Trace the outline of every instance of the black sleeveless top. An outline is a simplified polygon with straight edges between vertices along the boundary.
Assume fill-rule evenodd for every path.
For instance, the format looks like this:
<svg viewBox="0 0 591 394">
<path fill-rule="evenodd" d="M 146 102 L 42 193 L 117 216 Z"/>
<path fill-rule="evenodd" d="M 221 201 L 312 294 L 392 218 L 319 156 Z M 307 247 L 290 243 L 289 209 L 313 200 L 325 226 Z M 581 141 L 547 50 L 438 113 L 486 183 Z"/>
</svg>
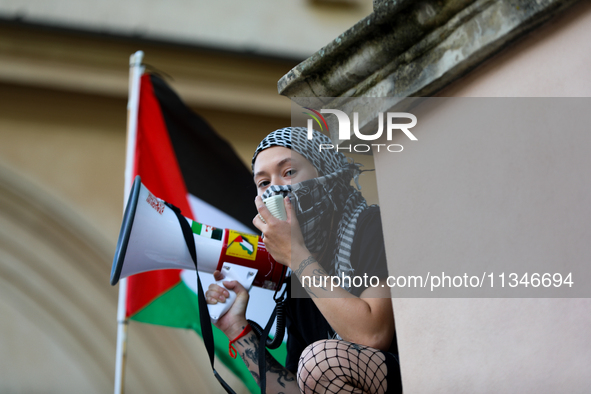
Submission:
<svg viewBox="0 0 591 394">
<path fill-rule="evenodd" d="M 288 280 L 288 290 L 289 298 L 286 309 L 286 322 L 288 332 L 286 368 L 295 373 L 297 370 L 299 358 L 304 348 L 316 341 L 334 338 L 335 333 L 314 303 L 307 295 L 301 285 L 293 286 Z M 354 275 L 362 276 L 367 273 L 368 279 L 373 275 L 383 279 L 388 276 L 383 235 L 379 207 L 372 206 L 362 212 L 359 216 L 352 246 L 351 263 L 354 270 Z M 394 355 L 398 354 L 395 334 L 389 350 Z M 357 288 L 350 292 L 358 297 L 366 289 L 362 287 Z M 294 277 L 292 280 L 297 281 Z"/>
</svg>

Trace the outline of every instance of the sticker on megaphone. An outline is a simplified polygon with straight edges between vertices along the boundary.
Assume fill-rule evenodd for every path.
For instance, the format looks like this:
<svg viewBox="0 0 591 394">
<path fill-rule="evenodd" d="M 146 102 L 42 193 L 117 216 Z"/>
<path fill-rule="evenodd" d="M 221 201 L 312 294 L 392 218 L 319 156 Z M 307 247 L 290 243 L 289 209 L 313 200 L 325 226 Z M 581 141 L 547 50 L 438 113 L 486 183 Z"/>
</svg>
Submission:
<svg viewBox="0 0 591 394">
<path fill-rule="evenodd" d="M 254 276 L 258 271 L 251 268 L 242 267 L 234 264 L 225 263 L 221 270 L 224 275 L 224 279 L 217 281 L 216 284 L 228 290 L 229 296 L 224 303 L 210 304 L 207 305 L 212 322 L 216 323 L 230 308 L 236 299 L 236 292 L 225 287 L 223 282 L 229 280 L 237 280 L 246 290 L 250 290 Z M 283 201 L 283 197 L 279 195 L 275 195 L 263 200 L 269 212 L 279 220 L 287 220 L 287 214 Z"/>
<path fill-rule="evenodd" d="M 275 195 L 270 197 L 263 200 L 263 201 L 273 216 L 281 220 L 287 220 L 287 216 L 283 199 L 282 195 Z"/>
<path fill-rule="evenodd" d="M 231 264 L 225 263 L 222 268 L 222 272 L 224 275 L 224 279 L 217 281 L 216 284 L 227 289 L 229 296 L 223 303 L 211 304 L 207 304 L 212 322 L 215 323 L 227 312 L 235 301 L 236 295 L 234 291 L 226 288 L 223 284 L 223 281 L 236 280 L 244 286 L 249 291 L 254 277 L 258 270 Z M 273 216 L 281 220 L 286 220 L 287 217 L 282 195 L 275 195 L 263 200 L 269 210 Z"/>
</svg>

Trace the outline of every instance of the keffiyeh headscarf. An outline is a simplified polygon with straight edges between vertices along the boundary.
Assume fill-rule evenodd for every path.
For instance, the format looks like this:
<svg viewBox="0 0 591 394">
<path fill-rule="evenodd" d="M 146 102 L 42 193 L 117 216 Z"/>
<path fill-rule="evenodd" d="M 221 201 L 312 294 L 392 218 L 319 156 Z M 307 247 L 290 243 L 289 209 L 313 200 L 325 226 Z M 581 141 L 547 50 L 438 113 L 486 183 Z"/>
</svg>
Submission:
<svg viewBox="0 0 591 394">
<path fill-rule="evenodd" d="M 264 199 L 276 194 L 289 195 L 296 212 L 306 246 L 311 253 L 319 253 L 324 251 L 325 256 L 332 256 L 329 267 L 324 267 L 330 275 L 344 276 L 352 276 L 354 271 L 350 263 L 352 245 L 359 214 L 368 206 L 361 193 L 351 186 L 352 178 L 356 182 L 360 172 L 359 165 L 348 161 L 344 155 L 334 149 L 320 149 L 321 144 L 332 144 L 331 139 L 315 130 L 312 139 L 307 138 L 307 128 L 299 127 L 288 127 L 271 132 L 258 146 L 253 156 L 252 163 L 253 169 L 258 153 L 266 149 L 275 146 L 285 147 L 293 150 L 305 157 L 318 171 L 318 177 L 293 185 L 271 185 L 261 197 Z M 331 233 L 336 233 L 336 237 L 330 237 Z"/>
</svg>

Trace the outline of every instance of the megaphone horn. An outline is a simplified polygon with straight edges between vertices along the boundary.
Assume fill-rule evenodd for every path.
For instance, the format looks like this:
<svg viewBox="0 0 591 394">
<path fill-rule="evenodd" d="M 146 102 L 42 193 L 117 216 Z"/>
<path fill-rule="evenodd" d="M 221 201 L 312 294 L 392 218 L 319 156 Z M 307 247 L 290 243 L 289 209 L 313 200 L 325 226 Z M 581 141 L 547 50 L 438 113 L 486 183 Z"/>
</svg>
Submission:
<svg viewBox="0 0 591 394">
<path fill-rule="evenodd" d="M 115 285 L 121 278 L 147 271 L 166 269 L 181 269 L 196 270 L 185 242 L 177 216 L 163 201 L 152 194 L 141 182 L 140 177 L 136 175 L 124 214 L 111 272 L 111 284 Z M 227 229 L 216 228 L 185 218 L 191 227 L 195 242 L 199 271 L 212 273 L 216 270 L 222 270 L 224 264 L 231 263 L 239 266 L 258 270 L 252 285 L 273 290 L 282 280 L 283 266 L 275 261 L 268 252 L 260 236 Z"/>
</svg>

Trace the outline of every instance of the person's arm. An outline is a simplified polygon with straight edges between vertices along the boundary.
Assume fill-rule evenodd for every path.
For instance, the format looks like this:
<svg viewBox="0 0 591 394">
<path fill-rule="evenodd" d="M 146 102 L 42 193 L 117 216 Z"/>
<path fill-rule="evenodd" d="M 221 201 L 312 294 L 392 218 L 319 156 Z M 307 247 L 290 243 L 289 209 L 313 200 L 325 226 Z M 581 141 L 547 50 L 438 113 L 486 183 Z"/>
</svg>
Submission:
<svg viewBox="0 0 591 394">
<path fill-rule="evenodd" d="M 292 263 L 292 269 L 320 311 L 335 331 L 345 340 L 383 350 L 389 350 L 394 332 L 394 320 L 392 306 L 388 287 L 383 279 L 376 288 L 369 287 L 361 293 L 360 297 L 356 297 L 342 288 L 332 286 L 330 276 L 306 249 L 299 252 L 294 252 Z M 322 284 L 316 287 L 312 284 Z"/>
<path fill-rule="evenodd" d="M 237 296 L 235 302 L 225 315 L 221 317 L 215 325 L 227 336 L 230 341 L 238 337 L 248 325 L 245 315 L 246 308 L 249 298 L 248 292 L 236 281 L 223 282 L 228 289 L 235 291 Z M 262 348 L 266 353 L 266 393 L 300 393 L 295 376 L 270 355 L 266 348 Z M 234 342 L 233 346 L 260 387 L 260 375 L 258 362 L 260 352 L 259 339 L 254 331 L 250 332 Z M 227 290 L 215 284 L 211 284 L 206 294 L 208 304 L 214 304 L 218 302 L 224 302 L 229 295 Z M 222 279 L 222 274 L 218 270 L 213 274 L 216 280 Z"/>
<path fill-rule="evenodd" d="M 257 216 L 252 222 L 265 234 L 264 242 L 271 255 L 279 262 L 291 268 L 332 328 L 345 340 L 382 350 L 387 350 L 390 346 L 394 331 L 394 321 L 389 289 L 384 280 L 375 288 L 371 287 L 364 290 L 360 297 L 356 297 L 340 287 L 331 288 L 331 279 L 328 274 L 316 260 L 305 246 L 299 225 L 291 208 L 290 199 L 285 199 L 286 209 L 288 217 L 286 221 L 280 221 L 272 216 L 258 196 L 255 202 L 260 215 L 264 218 L 265 223 Z M 315 283 L 323 283 L 320 287 L 309 286 Z"/>
</svg>

